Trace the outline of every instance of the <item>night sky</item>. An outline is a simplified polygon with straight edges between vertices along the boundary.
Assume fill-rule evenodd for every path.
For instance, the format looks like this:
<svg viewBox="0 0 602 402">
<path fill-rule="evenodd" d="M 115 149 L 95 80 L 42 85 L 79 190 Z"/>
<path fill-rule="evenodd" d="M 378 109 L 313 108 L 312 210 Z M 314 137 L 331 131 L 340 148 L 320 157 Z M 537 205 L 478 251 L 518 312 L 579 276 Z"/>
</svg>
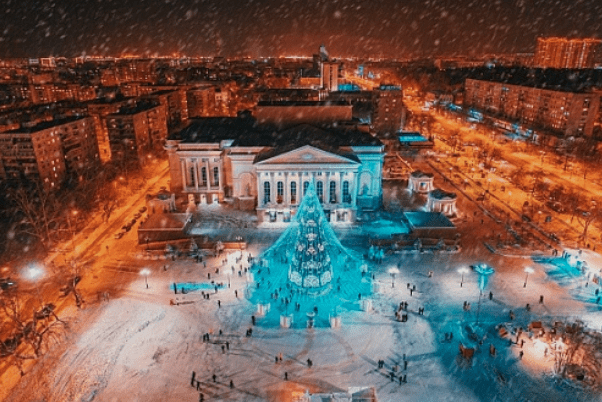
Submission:
<svg viewBox="0 0 602 402">
<path fill-rule="evenodd" d="M 199 0 L 37 0 L 3 0 L 0 15 L 0 57 L 107 55 L 116 56 L 127 54 L 154 55 L 171 55 L 177 52 L 192 56 L 214 56 L 220 51 L 222 56 L 245 55 L 249 56 L 312 55 L 323 42 L 333 56 L 380 56 L 400 58 L 510 52 L 534 52 L 537 36 L 602 37 L 602 0 L 495 0 Z"/>
</svg>

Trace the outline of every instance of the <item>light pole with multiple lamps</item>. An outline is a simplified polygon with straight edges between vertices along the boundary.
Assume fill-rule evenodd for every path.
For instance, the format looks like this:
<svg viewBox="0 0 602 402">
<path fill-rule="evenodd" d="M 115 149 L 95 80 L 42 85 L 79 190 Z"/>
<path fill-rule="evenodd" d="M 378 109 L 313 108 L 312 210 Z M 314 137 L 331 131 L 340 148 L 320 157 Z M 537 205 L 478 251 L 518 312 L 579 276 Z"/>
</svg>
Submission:
<svg viewBox="0 0 602 402">
<path fill-rule="evenodd" d="M 460 286 L 463 287 L 463 281 L 465 272 L 466 273 L 468 273 L 468 269 L 464 267 L 461 268 L 457 270 L 459 271 L 457 272 L 461 273 L 461 281 Z"/>
<path fill-rule="evenodd" d="M 400 273 L 399 269 L 395 267 L 391 267 L 388 271 L 392 278 L 392 283 L 391 281 L 392 287 L 393 289 L 394 287 L 394 285 L 395 275 Z"/>
<path fill-rule="evenodd" d="M 526 275 L 523 287 L 525 287 L 526 288 L 528 280 L 529 274 L 534 272 L 533 268 L 529 267 L 526 267 L 524 271 L 526 272 Z"/>
<path fill-rule="evenodd" d="M 145 284 L 147 289 L 149 288 L 148 281 L 148 275 L 150 274 L 150 270 L 146 268 L 142 269 L 139 273 L 145 277 Z"/>
</svg>

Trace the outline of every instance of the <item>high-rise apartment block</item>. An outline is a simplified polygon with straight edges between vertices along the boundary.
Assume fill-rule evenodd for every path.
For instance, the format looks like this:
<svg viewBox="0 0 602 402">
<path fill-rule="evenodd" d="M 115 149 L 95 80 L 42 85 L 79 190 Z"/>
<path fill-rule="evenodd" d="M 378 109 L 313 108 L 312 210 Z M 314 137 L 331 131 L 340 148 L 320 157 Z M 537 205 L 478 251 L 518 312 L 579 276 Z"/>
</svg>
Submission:
<svg viewBox="0 0 602 402">
<path fill-rule="evenodd" d="M 139 102 L 136 106 L 130 107 L 122 107 L 118 113 L 107 116 L 107 124 L 109 143 L 113 160 L 135 160 L 142 161 L 146 153 L 154 149 L 161 149 L 168 134 L 166 119 L 165 106 L 147 102 Z"/>
<path fill-rule="evenodd" d="M 87 104 L 88 109 L 88 113 L 94 120 L 94 124 L 96 131 L 96 136 L 98 143 L 98 147 L 100 151 L 100 157 L 103 162 L 111 161 L 111 148 L 109 143 L 109 139 L 107 125 L 107 116 L 119 112 L 119 109 L 127 105 L 132 105 L 135 103 L 135 99 L 131 98 L 117 100 L 113 99 L 98 99 Z"/>
<path fill-rule="evenodd" d="M 372 128 L 376 134 L 394 133 L 400 130 L 405 113 L 405 109 L 403 103 L 403 94 L 401 86 L 383 84 L 373 89 L 372 96 L 373 109 L 372 124 Z"/>
<path fill-rule="evenodd" d="M 340 63 L 328 61 L 325 61 L 320 64 L 320 88 L 333 92 L 334 91 L 338 91 L 338 72 Z"/>
<path fill-rule="evenodd" d="M 18 180 L 27 179 L 40 182 L 47 191 L 59 188 L 69 173 L 78 176 L 97 168 L 100 161 L 95 131 L 92 118 L 84 118 L 74 117 L 65 119 L 39 123 L 0 134 L 0 154 L 1 159 L 0 178 L 7 180 Z"/>
<path fill-rule="evenodd" d="M 572 39 L 556 37 L 550 37 L 546 38 L 538 38 L 536 50 L 534 57 L 534 66 L 541 68 L 576 69 L 594 68 L 595 64 L 595 55 L 598 50 L 602 40 L 590 38 L 580 39 Z"/>
<path fill-rule="evenodd" d="M 189 118 L 208 117 L 216 116 L 216 105 L 215 86 L 204 86 L 197 88 L 193 88 L 187 91 L 186 93 L 188 112 Z"/>
<path fill-rule="evenodd" d="M 520 85 L 513 85 L 503 82 L 467 79 L 465 83 L 465 93 L 464 102 L 465 106 L 476 108 L 484 112 L 497 115 L 511 121 L 519 122 L 535 129 L 539 128 L 548 129 L 562 133 L 567 136 L 591 136 L 593 129 L 595 118 L 600 106 L 600 95 L 584 92 L 573 92 Z"/>
</svg>

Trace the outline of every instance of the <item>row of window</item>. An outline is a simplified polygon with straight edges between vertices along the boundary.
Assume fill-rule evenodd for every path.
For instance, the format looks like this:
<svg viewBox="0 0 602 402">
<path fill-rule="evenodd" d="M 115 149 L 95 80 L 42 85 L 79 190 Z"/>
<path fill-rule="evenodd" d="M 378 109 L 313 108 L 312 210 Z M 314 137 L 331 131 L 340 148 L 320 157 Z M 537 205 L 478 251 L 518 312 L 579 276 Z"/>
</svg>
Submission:
<svg viewBox="0 0 602 402">
<path fill-rule="evenodd" d="M 191 166 L 189 172 L 189 176 L 187 184 L 190 187 L 194 187 L 196 183 L 195 182 L 195 168 Z M 207 171 L 206 167 L 201 167 L 201 176 L 199 186 L 207 186 Z M 219 168 L 214 166 L 213 171 L 213 181 L 212 186 L 219 186 Z"/>
<path fill-rule="evenodd" d="M 276 184 L 276 203 L 281 204 L 284 200 L 284 182 L 278 181 Z M 342 186 L 342 195 L 344 203 L 351 203 L 351 197 L 349 191 L 349 181 L 343 181 Z M 329 184 L 329 197 L 328 199 L 330 203 L 337 203 L 336 194 L 337 185 L 335 181 L 331 181 Z M 270 203 L 272 199 L 271 196 L 271 186 L 269 181 L 264 181 L 264 204 Z M 297 203 L 297 182 L 290 182 L 290 201 L 292 205 Z M 324 183 L 321 181 L 316 181 L 316 193 L 321 203 L 324 202 Z M 303 195 L 305 195 L 310 182 L 306 180 L 303 184 Z"/>
</svg>

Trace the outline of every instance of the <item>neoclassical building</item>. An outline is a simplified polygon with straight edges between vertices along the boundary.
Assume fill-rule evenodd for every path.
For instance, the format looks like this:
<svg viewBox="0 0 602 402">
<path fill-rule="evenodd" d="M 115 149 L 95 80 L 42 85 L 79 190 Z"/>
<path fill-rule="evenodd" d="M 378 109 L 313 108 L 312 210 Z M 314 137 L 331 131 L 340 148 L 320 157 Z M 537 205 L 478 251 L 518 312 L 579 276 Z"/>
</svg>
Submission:
<svg viewBox="0 0 602 402">
<path fill-rule="evenodd" d="M 191 203 L 199 205 L 230 200 L 236 208 L 243 210 L 256 210 L 259 222 L 287 222 L 293 216 L 310 182 L 314 182 L 317 194 L 330 221 L 335 224 L 353 222 L 358 209 L 374 209 L 380 206 L 382 195 L 382 169 L 384 154 L 384 145 L 376 138 L 362 131 L 302 124 L 285 130 L 280 130 L 258 125 L 254 119 L 248 118 L 211 118 L 193 119 L 187 127 L 167 140 L 166 147 L 169 157 L 171 180 L 171 191 L 179 195 L 185 195 Z"/>
</svg>

